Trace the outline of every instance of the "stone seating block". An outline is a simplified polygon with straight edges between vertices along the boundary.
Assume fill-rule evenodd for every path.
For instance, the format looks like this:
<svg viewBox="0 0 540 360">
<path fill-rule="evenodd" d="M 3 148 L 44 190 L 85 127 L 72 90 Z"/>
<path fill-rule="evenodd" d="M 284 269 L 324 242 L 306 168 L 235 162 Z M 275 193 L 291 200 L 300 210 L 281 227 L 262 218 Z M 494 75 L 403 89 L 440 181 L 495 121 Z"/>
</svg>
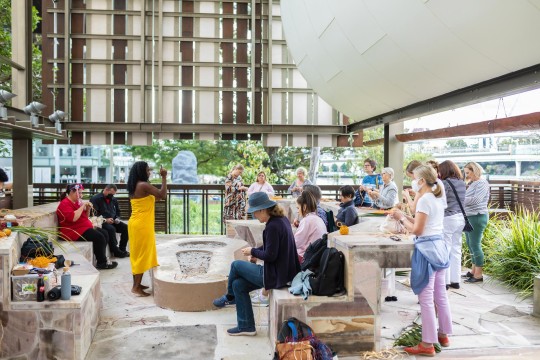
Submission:
<svg viewBox="0 0 540 360">
<path fill-rule="evenodd" d="M 539 275 L 534 278 L 533 308 L 533 315 L 537 317 L 540 317 L 540 275 Z"/>
<path fill-rule="evenodd" d="M 270 299 L 270 316 L 269 334 L 271 344 L 275 345 L 277 334 L 283 321 L 291 317 L 295 317 L 309 325 L 314 331 L 317 337 L 329 346 L 341 356 L 352 356 L 359 355 L 364 351 L 374 351 L 375 322 L 378 321 L 367 301 L 359 295 L 352 302 L 347 295 L 333 297 L 319 296 L 311 296 L 305 301 L 302 297 L 290 294 L 287 289 L 271 290 Z"/>
</svg>

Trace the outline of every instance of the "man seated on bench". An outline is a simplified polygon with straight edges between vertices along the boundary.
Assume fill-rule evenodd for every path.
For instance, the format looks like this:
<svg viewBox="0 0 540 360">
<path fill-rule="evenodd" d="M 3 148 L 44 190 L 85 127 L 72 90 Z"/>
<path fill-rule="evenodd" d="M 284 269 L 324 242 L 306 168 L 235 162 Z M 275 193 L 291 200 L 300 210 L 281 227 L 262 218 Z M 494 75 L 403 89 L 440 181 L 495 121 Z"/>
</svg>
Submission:
<svg viewBox="0 0 540 360">
<path fill-rule="evenodd" d="M 120 210 L 117 199 L 113 197 L 116 194 L 117 188 L 115 184 L 108 184 L 101 193 L 94 195 L 90 200 L 92 203 L 96 212 L 97 216 L 103 216 L 104 220 L 105 220 L 101 227 L 109 234 L 109 244 L 113 241 L 116 245 L 116 233 L 121 233 L 120 244 L 118 247 L 113 246 L 109 248 L 114 252 L 114 257 L 124 258 L 130 255 L 126 250 L 128 239 L 128 226 L 120 220 Z"/>
</svg>

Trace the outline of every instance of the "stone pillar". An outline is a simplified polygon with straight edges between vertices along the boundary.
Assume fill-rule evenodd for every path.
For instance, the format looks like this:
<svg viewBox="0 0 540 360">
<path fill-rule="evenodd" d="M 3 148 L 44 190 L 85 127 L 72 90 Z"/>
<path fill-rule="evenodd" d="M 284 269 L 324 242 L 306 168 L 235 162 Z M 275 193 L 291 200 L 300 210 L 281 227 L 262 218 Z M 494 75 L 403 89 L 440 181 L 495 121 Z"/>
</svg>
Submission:
<svg viewBox="0 0 540 360">
<path fill-rule="evenodd" d="M 384 126 L 384 167 L 391 167 L 394 171 L 394 182 L 396 183 L 398 190 L 398 199 L 401 199 L 401 190 L 403 187 L 403 183 L 404 147 L 404 143 L 397 141 L 394 135 L 403 133 L 404 129 L 404 122 L 388 124 Z"/>
<path fill-rule="evenodd" d="M 540 275 L 539 275 L 535 277 L 534 282 L 534 287 L 533 292 L 534 290 L 533 297 L 533 316 L 540 317 Z"/>
<path fill-rule="evenodd" d="M 28 192 L 32 184 L 32 140 L 28 139 L 23 139 L 19 140 L 13 140 L 13 164 L 17 166 L 13 166 L 13 209 L 19 209 L 33 206 L 32 198 Z"/>
</svg>

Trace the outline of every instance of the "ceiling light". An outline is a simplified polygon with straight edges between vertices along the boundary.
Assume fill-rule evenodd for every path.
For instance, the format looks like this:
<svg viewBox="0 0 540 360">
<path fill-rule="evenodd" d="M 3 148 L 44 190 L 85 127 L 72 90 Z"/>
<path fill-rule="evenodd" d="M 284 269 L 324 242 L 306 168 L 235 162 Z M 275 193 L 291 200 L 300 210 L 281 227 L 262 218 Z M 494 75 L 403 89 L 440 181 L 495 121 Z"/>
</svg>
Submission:
<svg viewBox="0 0 540 360">
<path fill-rule="evenodd" d="M 5 90 L 0 90 L 0 118 L 6 120 L 7 120 L 7 108 L 4 107 L 5 103 L 17 95 L 9 92 Z"/>
</svg>

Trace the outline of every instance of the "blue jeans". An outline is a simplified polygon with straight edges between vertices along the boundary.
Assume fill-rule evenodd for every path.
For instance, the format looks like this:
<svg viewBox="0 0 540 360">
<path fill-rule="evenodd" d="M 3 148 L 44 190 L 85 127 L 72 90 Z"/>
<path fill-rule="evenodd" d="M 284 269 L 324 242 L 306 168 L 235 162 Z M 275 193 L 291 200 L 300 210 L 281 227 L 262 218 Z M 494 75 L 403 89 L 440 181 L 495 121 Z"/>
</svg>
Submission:
<svg viewBox="0 0 540 360">
<path fill-rule="evenodd" d="M 255 328 L 255 323 L 251 300 L 249 293 L 254 290 L 260 289 L 264 286 L 263 279 L 263 267 L 243 260 L 236 260 L 231 265 L 228 282 L 227 294 L 235 296 L 238 328 L 242 330 L 250 330 Z"/>
</svg>

